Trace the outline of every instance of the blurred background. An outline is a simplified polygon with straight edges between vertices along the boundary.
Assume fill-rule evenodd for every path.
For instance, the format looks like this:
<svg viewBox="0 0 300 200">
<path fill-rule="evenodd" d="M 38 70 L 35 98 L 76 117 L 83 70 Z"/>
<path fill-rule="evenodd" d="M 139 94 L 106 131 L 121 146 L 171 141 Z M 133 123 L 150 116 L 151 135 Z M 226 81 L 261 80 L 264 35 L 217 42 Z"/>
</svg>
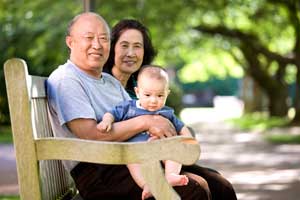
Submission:
<svg viewBox="0 0 300 200">
<path fill-rule="evenodd" d="M 213 100 L 215 96 L 234 96 L 243 101 L 244 112 L 266 111 L 269 116 L 284 117 L 289 116 L 292 123 L 298 123 L 300 119 L 300 95 L 299 91 L 300 83 L 300 20 L 299 1 L 293 0 L 221 0 L 217 1 L 201 0 L 189 0 L 168 2 L 159 0 L 115 0 L 110 2 L 98 0 L 49 1 L 45 0 L 32 1 L 28 0 L 1 0 L 0 5 L 0 22 L 1 26 L 0 37 L 0 63 L 4 63 L 8 59 L 14 57 L 21 57 L 28 62 L 30 73 L 48 76 L 58 65 L 66 60 L 68 54 L 64 39 L 67 24 L 73 16 L 87 9 L 100 13 L 108 22 L 111 27 L 119 20 L 125 18 L 136 18 L 149 27 L 155 47 L 158 51 L 158 56 L 154 62 L 169 69 L 170 74 L 176 87 L 173 92 L 181 95 L 180 102 L 185 107 L 213 106 Z M 0 124 L 9 124 L 9 119 L 4 80 L 3 70 L 1 66 L 0 77 Z"/>
<path fill-rule="evenodd" d="M 281 144 L 291 143 L 295 144 L 300 143 L 300 134 L 298 130 L 290 135 L 291 128 L 299 126 L 300 118 L 300 0 L 294 0 L 190 0 L 174 1 L 152 0 L 117 0 L 111 1 L 93 0 L 52 1 L 48 0 L 0 0 L 0 60 L 1 66 L 8 59 L 14 57 L 24 58 L 28 65 L 30 74 L 47 76 L 60 64 L 65 62 L 68 57 L 68 51 L 64 39 L 68 22 L 76 15 L 85 10 L 90 10 L 101 14 L 107 21 L 111 27 L 123 18 L 134 18 L 139 20 L 149 28 L 154 46 L 159 51 L 154 63 L 164 66 L 168 71 L 172 81 L 171 95 L 167 104 L 175 108 L 177 114 L 187 123 L 199 122 L 200 118 L 199 112 L 194 113 L 195 109 L 200 108 L 214 109 L 212 117 L 221 116 L 215 112 L 220 111 L 232 120 L 226 121 L 236 129 L 243 130 L 257 130 L 267 132 L 276 128 L 282 128 L 274 134 L 270 134 L 268 141 Z M 6 94 L 3 67 L 0 67 L 0 136 L 1 143 L 11 143 L 9 113 Z M 195 107 L 191 114 L 186 113 Z M 201 113 L 209 114 L 202 110 Z"/>
</svg>

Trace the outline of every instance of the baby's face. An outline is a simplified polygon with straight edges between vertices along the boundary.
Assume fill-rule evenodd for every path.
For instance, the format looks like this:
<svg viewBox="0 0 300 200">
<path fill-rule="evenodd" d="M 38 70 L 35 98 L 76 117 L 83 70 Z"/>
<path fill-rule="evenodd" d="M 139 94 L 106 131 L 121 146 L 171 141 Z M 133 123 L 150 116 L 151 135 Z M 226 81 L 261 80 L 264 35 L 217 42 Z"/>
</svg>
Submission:
<svg viewBox="0 0 300 200">
<path fill-rule="evenodd" d="M 143 78 L 143 79 L 139 81 L 138 86 L 136 89 L 136 93 L 138 97 L 140 102 L 140 106 L 149 111 L 155 111 L 161 109 L 165 104 L 167 97 L 169 93 L 168 85 L 167 85 L 166 81 L 160 80 L 154 80 L 150 78 Z"/>
</svg>

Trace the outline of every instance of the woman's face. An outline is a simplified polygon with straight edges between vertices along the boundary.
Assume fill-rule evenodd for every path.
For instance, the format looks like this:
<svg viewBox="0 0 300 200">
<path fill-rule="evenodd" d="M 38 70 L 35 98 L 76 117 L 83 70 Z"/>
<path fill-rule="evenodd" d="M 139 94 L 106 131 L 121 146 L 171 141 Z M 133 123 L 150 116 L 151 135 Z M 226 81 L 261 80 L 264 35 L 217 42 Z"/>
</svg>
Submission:
<svg viewBox="0 0 300 200">
<path fill-rule="evenodd" d="M 119 38 L 115 46 L 115 56 L 114 60 L 115 64 L 114 66 L 115 70 L 120 71 L 118 72 L 122 74 L 126 74 L 130 75 L 138 70 L 141 66 L 143 61 L 144 53 L 144 44 L 143 37 L 141 32 L 135 29 L 128 29 L 123 32 Z"/>
</svg>

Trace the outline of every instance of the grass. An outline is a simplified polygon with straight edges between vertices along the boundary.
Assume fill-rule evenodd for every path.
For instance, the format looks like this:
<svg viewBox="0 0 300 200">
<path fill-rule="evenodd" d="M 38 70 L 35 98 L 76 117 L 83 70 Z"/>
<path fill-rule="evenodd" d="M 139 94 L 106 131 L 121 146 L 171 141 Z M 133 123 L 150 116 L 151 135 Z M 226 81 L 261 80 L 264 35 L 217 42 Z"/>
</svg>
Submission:
<svg viewBox="0 0 300 200">
<path fill-rule="evenodd" d="M 281 127 L 286 126 L 289 122 L 290 121 L 286 118 L 272 117 L 268 117 L 266 113 L 252 113 L 250 114 L 246 114 L 239 118 L 229 119 L 228 122 L 232 124 L 236 127 L 240 128 L 242 130 L 263 131 L 276 127 Z"/>
<path fill-rule="evenodd" d="M 4 196 L 0 195 L 0 200 L 20 200 L 20 197 L 18 196 Z"/>
<path fill-rule="evenodd" d="M 277 144 L 300 144 L 300 135 L 290 135 L 286 134 L 282 133 L 284 134 L 268 135 L 265 136 L 266 140 L 272 143 Z"/>
<path fill-rule="evenodd" d="M 11 127 L 9 126 L 0 126 L 0 144 L 5 144 L 12 143 L 13 139 L 12 138 L 12 134 Z"/>
<path fill-rule="evenodd" d="M 286 118 L 272 117 L 268 117 L 267 114 L 263 113 L 254 113 L 250 114 L 247 114 L 239 118 L 231 119 L 227 121 L 232 124 L 234 126 L 246 131 L 257 131 L 264 132 L 265 134 L 264 138 L 268 141 L 275 144 L 300 144 L 300 133 L 298 134 L 289 134 L 287 130 L 288 130 L 289 127 L 287 125 L 290 121 Z M 277 127 L 281 128 L 282 132 L 281 134 L 281 132 L 274 134 L 272 132 L 272 128 L 277 128 Z"/>
</svg>

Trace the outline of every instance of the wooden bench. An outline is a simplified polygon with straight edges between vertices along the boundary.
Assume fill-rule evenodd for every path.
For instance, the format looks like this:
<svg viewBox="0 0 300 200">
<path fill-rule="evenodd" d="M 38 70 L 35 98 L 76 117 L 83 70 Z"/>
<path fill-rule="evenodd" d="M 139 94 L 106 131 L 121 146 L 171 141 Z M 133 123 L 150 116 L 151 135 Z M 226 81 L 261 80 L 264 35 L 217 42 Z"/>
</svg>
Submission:
<svg viewBox="0 0 300 200">
<path fill-rule="evenodd" d="M 160 160 L 173 160 L 188 165 L 195 163 L 199 159 L 200 149 L 198 142 L 194 139 L 180 136 L 150 142 L 132 143 L 110 142 L 95 141 L 89 140 L 53 137 L 52 131 L 48 116 L 48 107 L 46 94 L 44 84 L 47 77 L 33 76 L 28 74 L 27 66 L 24 60 L 15 58 L 5 62 L 4 67 L 5 76 L 10 113 L 17 167 L 19 188 L 20 195 L 22 200 L 43 200 L 66 199 L 82 199 L 79 195 L 69 175 L 64 169 L 61 160 L 72 160 L 96 163 L 115 164 L 140 163 L 142 167 L 142 173 L 156 199 L 166 200 L 180 199 L 176 192 L 169 186 L 164 177 L 160 164 Z"/>
</svg>

